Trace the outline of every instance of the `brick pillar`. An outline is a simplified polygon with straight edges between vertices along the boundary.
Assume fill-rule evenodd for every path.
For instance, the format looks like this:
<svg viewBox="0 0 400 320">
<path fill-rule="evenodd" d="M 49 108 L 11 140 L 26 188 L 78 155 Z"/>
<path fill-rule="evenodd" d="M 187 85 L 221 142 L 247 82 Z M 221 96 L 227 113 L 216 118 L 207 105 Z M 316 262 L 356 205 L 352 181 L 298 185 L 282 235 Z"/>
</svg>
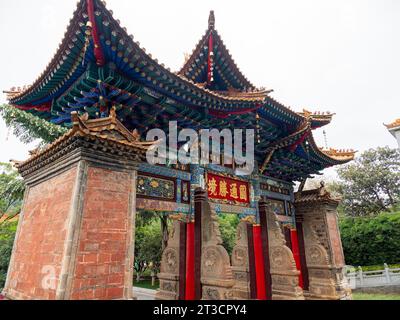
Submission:
<svg viewBox="0 0 400 320">
<path fill-rule="evenodd" d="M 351 292 L 346 280 L 343 275 L 342 271 L 345 264 L 338 224 L 338 218 L 337 209 L 338 201 L 331 198 L 329 193 L 321 187 L 321 189 L 306 191 L 296 194 L 296 200 L 295 204 L 296 212 L 296 218 L 299 235 L 299 246 L 302 239 L 304 246 L 305 260 L 307 267 L 309 281 L 308 288 L 304 295 L 308 299 L 327 299 L 332 300 L 347 299 L 351 299 Z"/>
<path fill-rule="evenodd" d="M 79 119 L 75 119 L 74 128 L 59 140 L 20 165 L 19 169 L 26 182 L 27 188 L 23 207 L 15 241 L 4 293 L 9 299 L 42 299 L 49 300 L 88 299 L 132 299 L 133 264 L 134 254 L 134 233 L 136 198 L 136 164 L 142 151 L 133 148 L 133 143 L 125 143 L 91 134 L 87 126 Z M 102 128 L 107 127 L 106 119 L 101 119 Z M 96 126 L 93 119 L 89 126 Z M 116 130 L 113 126 L 107 130 Z"/>
</svg>

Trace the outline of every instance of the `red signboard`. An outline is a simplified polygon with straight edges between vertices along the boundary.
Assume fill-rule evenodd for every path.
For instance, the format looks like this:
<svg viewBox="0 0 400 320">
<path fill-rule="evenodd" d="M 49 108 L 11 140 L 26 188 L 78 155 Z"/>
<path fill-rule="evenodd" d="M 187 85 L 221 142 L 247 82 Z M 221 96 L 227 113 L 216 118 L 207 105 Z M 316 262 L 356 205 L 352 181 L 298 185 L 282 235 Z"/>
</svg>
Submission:
<svg viewBox="0 0 400 320">
<path fill-rule="evenodd" d="M 225 201 L 233 203 L 244 204 L 249 204 L 250 200 L 249 183 L 244 181 L 238 180 L 223 176 L 207 173 L 207 181 L 208 197 L 211 199 L 216 199 Z"/>
</svg>

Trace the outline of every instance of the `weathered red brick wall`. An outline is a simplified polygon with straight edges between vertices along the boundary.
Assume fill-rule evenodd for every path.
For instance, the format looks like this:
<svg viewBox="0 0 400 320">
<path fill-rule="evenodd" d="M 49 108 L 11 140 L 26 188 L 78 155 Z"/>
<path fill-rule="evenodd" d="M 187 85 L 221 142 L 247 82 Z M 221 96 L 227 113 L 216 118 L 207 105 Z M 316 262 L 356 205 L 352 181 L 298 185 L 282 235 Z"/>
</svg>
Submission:
<svg viewBox="0 0 400 320">
<path fill-rule="evenodd" d="M 67 231 L 68 217 L 77 171 L 76 167 L 57 176 L 30 188 L 24 207 L 23 219 L 19 221 L 21 225 L 19 235 L 16 241 L 12 266 L 10 270 L 7 292 L 11 297 L 18 299 L 55 299 L 62 258 Z"/>
<path fill-rule="evenodd" d="M 133 230 L 128 230 L 129 208 L 129 196 L 133 186 L 132 179 L 128 173 L 118 172 L 89 166 L 88 173 L 88 178 L 83 210 L 83 218 L 81 228 L 72 287 L 71 299 L 123 299 L 126 259 L 129 242 L 128 232 Z"/>
</svg>

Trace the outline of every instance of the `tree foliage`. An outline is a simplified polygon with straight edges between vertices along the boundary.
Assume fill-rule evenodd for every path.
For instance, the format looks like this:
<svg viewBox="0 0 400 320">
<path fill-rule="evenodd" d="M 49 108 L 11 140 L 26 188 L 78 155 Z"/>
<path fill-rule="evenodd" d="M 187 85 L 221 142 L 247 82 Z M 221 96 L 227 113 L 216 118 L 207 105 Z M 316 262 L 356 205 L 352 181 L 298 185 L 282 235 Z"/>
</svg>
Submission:
<svg viewBox="0 0 400 320">
<path fill-rule="evenodd" d="M 396 213 L 384 213 L 374 217 L 345 217 L 340 220 L 340 226 L 342 242 L 346 263 L 347 264 L 356 266 L 381 265 L 384 263 L 393 264 L 400 262 L 400 212 Z"/>
<path fill-rule="evenodd" d="M 17 222 L 10 223 L 4 223 L 0 224 L 0 291 L 4 286 L 7 274 L 10 259 L 15 235 L 17 226 Z"/>
<path fill-rule="evenodd" d="M 160 223 L 160 231 L 162 235 L 162 249 L 163 251 L 166 247 L 168 243 L 169 233 L 168 226 L 169 228 L 168 219 L 168 213 L 156 211 L 146 210 L 144 210 L 140 212 L 140 220 L 136 223 L 145 224 L 152 222 L 155 219 L 159 219 Z"/>
<path fill-rule="evenodd" d="M 229 255 L 231 255 L 234 245 L 235 247 L 236 237 L 237 227 L 240 221 L 238 215 L 234 214 L 225 214 L 223 215 L 219 215 L 219 220 L 220 230 L 224 248 L 228 251 Z"/>
<path fill-rule="evenodd" d="M 160 227 L 160 220 L 156 216 L 150 219 L 146 217 L 146 213 L 137 214 L 135 241 L 135 259 L 134 268 L 137 275 L 137 280 L 139 280 L 141 275 L 148 269 L 151 264 L 153 265 L 153 270 L 157 272 L 160 266 L 162 251 L 162 233 Z"/>
<path fill-rule="evenodd" d="M 18 213 L 23 197 L 25 189 L 25 186 L 22 179 L 17 171 L 10 164 L 4 163 L 0 163 L 0 216 L 5 213 Z"/>
<path fill-rule="evenodd" d="M 400 203 L 400 150 L 386 147 L 383 148 L 371 149 L 365 152 L 357 159 L 352 163 L 338 169 L 338 173 L 340 181 L 334 185 L 334 189 L 343 197 L 342 206 L 346 214 L 352 216 L 362 216 L 375 215 L 383 211 L 394 210 Z"/>
<path fill-rule="evenodd" d="M 160 222 L 162 223 L 159 217 L 165 217 L 158 214 L 147 211 L 138 214 L 136 220 L 135 251 L 135 263 L 134 267 L 137 277 L 137 281 L 139 281 L 141 275 L 149 269 L 150 263 L 153 265 L 153 271 L 157 272 L 159 271 L 163 249 L 163 235 L 162 228 L 160 228 Z M 219 220 L 221 235 L 223 241 L 223 245 L 227 250 L 230 255 L 235 244 L 237 227 L 240 221 L 239 217 L 234 214 L 227 214 L 225 215 L 219 215 Z"/>
<path fill-rule="evenodd" d="M 7 126 L 13 130 L 13 134 L 17 137 L 24 143 L 29 143 L 34 141 L 37 139 L 41 139 L 45 143 L 50 143 L 52 142 L 67 132 L 67 129 L 58 125 L 53 124 L 30 113 L 5 104 L 0 106 L 0 114 L 4 120 Z"/>
</svg>

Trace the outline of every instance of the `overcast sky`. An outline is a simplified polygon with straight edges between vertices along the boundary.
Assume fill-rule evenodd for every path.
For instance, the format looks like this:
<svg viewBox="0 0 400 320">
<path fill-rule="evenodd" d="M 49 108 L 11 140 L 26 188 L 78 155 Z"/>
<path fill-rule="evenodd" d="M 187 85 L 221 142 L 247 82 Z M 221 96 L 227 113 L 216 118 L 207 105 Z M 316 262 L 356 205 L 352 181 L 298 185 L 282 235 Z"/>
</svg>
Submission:
<svg viewBox="0 0 400 320">
<path fill-rule="evenodd" d="M 184 61 L 184 53 L 190 53 L 206 30 L 209 10 L 215 10 L 216 28 L 245 76 L 256 85 L 274 89 L 273 97 L 295 110 L 309 109 L 337 113 L 333 121 L 326 129 L 328 147 L 351 148 L 362 151 L 371 148 L 388 145 L 396 148 L 396 142 L 383 125 L 400 117 L 400 0 L 336 0 L 328 1 L 314 0 L 261 0 L 257 1 L 207 0 L 198 1 L 178 0 L 159 1 L 107 0 L 107 6 L 142 46 L 155 57 L 173 70 L 178 70 Z M 2 43 L 0 53 L 0 90 L 6 90 L 12 87 L 30 84 L 39 76 L 53 56 L 62 38 L 76 5 L 76 0 L 0 0 L 0 38 Z M 26 146 L 10 134 L 0 119 L 0 162 L 11 159 L 24 160 L 32 146 Z M 321 146 L 325 145 L 322 130 L 315 132 L 316 140 Z M 6 102 L 5 95 L 0 94 L 0 103 Z"/>
</svg>

